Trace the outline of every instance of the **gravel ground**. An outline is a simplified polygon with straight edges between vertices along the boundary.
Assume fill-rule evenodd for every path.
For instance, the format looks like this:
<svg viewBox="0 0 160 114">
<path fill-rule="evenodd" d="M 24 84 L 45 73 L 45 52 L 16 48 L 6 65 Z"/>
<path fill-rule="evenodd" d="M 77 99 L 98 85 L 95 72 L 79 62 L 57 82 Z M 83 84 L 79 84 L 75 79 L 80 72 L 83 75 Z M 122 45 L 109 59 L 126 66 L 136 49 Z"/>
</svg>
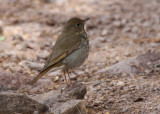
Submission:
<svg viewBox="0 0 160 114">
<path fill-rule="evenodd" d="M 72 17 L 78 17 L 82 18 L 91 17 L 90 21 L 87 22 L 86 29 L 89 37 L 91 50 L 88 60 L 79 68 L 71 72 L 71 77 L 73 81 L 77 81 L 84 82 L 88 89 L 85 99 L 86 104 L 89 114 L 131 114 L 158 114 L 160 111 L 160 85 L 159 81 L 160 77 L 160 70 L 154 70 L 146 75 L 141 65 L 137 64 L 137 68 L 141 70 L 141 74 L 131 74 L 133 75 L 122 73 L 117 74 L 109 73 L 104 73 L 105 70 L 113 65 L 122 61 L 129 60 L 133 57 L 150 52 L 157 52 L 160 48 L 160 0 L 100 0 L 102 1 L 94 0 L 81 0 L 77 1 L 71 0 L 25 0 L 21 1 L 17 0 L 0 0 L 0 54 L 0 67 L 3 72 L 9 72 L 24 77 L 22 81 L 18 81 L 22 86 L 18 87 L 13 81 L 9 89 L 13 89 L 16 91 L 25 92 L 32 94 L 43 93 L 55 89 L 59 89 L 64 83 L 63 74 L 59 71 L 53 72 L 39 80 L 39 81 L 32 90 L 24 89 L 34 76 L 35 77 L 43 66 L 58 36 L 61 32 L 64 25 L 67 20 Z M 8 84 L 13 79 L 5 79 L 8 80 Z"/>
</svg>

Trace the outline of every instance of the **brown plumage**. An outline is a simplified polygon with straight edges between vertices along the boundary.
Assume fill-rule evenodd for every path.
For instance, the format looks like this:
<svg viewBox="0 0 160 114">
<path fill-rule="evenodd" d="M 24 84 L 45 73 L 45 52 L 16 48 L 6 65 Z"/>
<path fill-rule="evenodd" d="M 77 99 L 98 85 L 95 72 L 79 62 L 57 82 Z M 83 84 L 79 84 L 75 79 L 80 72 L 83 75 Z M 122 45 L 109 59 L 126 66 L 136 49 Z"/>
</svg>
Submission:
<svg viewBox="0 0 160 114">
<path fill-rule="evenodd" d="M 38 76 L 35 77 L 31 83 L 32 84 L 36 83 L 41 77 L 51 70 L 55 70 L 59 68 L 60 68 L 67 72 L 70 69 L 80 66 L 88 56 L 89 50 L 89 45 L 87 35 L 85 32 L 84 28 L 84 24 L 87 19 L 88 21 L 88 17 L 86 20 L 82 20 L 78 18 L 71 18 L 66 24 L 63 31 L 57 40 L 52 50 L 52 52 L 48 58 L 43 69 L 41 71 Z M 83 55 L 82 56 L 82 57 L 79 56 Z"/>
</svg>

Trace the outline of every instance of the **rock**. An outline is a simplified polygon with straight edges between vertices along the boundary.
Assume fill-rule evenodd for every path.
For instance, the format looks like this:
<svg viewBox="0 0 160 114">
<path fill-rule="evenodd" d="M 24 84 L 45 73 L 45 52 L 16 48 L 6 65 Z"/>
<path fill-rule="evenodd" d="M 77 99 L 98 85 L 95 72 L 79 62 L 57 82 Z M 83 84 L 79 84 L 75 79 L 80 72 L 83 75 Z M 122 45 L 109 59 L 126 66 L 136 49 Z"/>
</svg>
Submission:
<svg viewBox="0 0 160 114">
<path fill-rule="evenodd" d="M 48 73 L 48 77 L 50 77 L 54 82 L 58 81 L 63 74 L 62 74 L 61 70 L 56 70 L 58 71 L 55 71 Z"/>
<path fill-rule="evenodd" d="M 52 2 L 60 4 L 65 2 L 65 0 L 49 0 Z"/>
<path fill-rule="evenodd" d="M 31 62 L 27 62 L 29 68 L 30 67 L 32 69 L 37 70 L 41 70 L 43 68 L 44 64 L 42 63 Z"/>
<path fill-rule="evenodd" d="M 155 110 L 160 111 L 160 105 L 158 104 L 155 108 Z"/>
<path fill-rule="evenodd" d="M 34 78 L 29 78 L 26 76 L 24 76 L 20 74 L 15 74 L 17 75 L 9 73 L 2 70 L 0 70 L 0 92 L 8 91 L 9 90 L 22 92 L 26 92 L 30 94 L 41 93 L 43 93 L 47 91 L 52 88 L 53 88 L 53 81 L 50 79 L 43 78 L 39 79 L 37 83 L 35 83 L 32 87 L 29 85 L 31 81 Z M 35 74 L 34 77 L 36 76 Z"/>
<path fill-rule="evenodd" d="M 28 68 L 27 63 L 27 61 L 23 60 L 25 61 L 21 61 L 17 64 L 20 66 L 25 67 L 23 68 Z"/>
<path fill-rule="evenodd" d="M 99 73 L 103 73 L 116 74 L 120 74 L 135 75 L 139 75 L 143 73 L 149 73 L 154 69 L 154 65 L 160 60 L 160 52 L 150 52 L 137 56 L 133 57 L 127 60 L 122 61 L 109 67 L 110 68 L 100 70 Z M 145 72 L 146 71 L 148 72 Z"/>
<path fill-rule="evenodd" d="M 107 71 L 109 69 L 105 68 L 101 68 L 99 71 L 98 69 L 98 73 L 102 73 L 101 74 Z"/>
<path fill-rule="evenodd" d="M 16 66 L 17 65 L 13 62 L 10 62 L 10 64 L 6 63 L 3 63 L 2 67 L 5 69 L 7 69 L 7 68 Z"/>
<path fill-rule="evenodd" d="M 121 81 L 118 81 L 117 84 L 119 86 L 123 86 L 125 83 Z"/>
<path fill-rule="evenodd" d="M 2 114 L 11 113 L 15 112 L 13 113 L 33 113 L 35 111 L 39 111 L 37 112 L 41 113 L 45 112 L 48 108 L 47 106 L 36 101 L 30 98 L 25 95 L 16 93 L 8 92 L 1 92 L 0 95 L 0 113 Z"/>
<path fill-rule="evenodd" d="M 148 27 L 152 25 L 151 22 L 147 21 L 146 21 L 141 25 L 144 27 Z"/>
<path fill-rule="evenodd" d="M 57 104 L 54 109 L 52 108 L 51 107 L 51 112 L 54 112 L 54 114 L 88 114 L 86 112 L 86 108 L 83 101 L 81 100 L 70 100 L 57 107 Z"/>
<path fill-rule="evenodd" d="M 101 33 L 102 37 L 103 36 L 108 34 L 108 31 L 105 29 L 103 29 Z"/>
<path fill-rule="evenodd" d="M 43 93 L 49 90 L 49 89 L 53 89 L 54 85 L 53 87 L 53 81 L 51 79 L 43 78 L 43 77 L 37 81 L 32 87 L 33 88 L 27 88 L 25 87 L 24 89 L 22 88 L 23 89 L 22 92 L 25 88 L 25 91 L 29 92 L 31 94 L 39 93 Z M 36 76 L 35 74 L 34 78 Z"/>
<path fill-rule="evenodd" d="M 2 70 L 0 70 L 0 91 L 15 90 L 17 90 L 25 85 L 29 82 L 29 78 L 28 80 L 26 77 L 13 74 L 5 72 Z"/>
<path fill-rule="evenodd" d="M 131 32 L 131 28 L 129 27 L 125 27 L 122 31 L 123 33 L 130 32 Z"/>
<path fill-rule="evenodd" d="M 45 50 L 41 52 L 38 54 L 38 57 L 42 59 L 46 59 L 49 55 L 49 52 Z"/>
<path fill-rule="evenodd" d="M 16 42 L 20 42 L 24 41 L 23 37 L 21 35 L 17 34 L 13 36 L 13 40 L 18 41 Z"/>
<path fill-rule="evenodd" d="M 3 29 L 1 25 L 0 28 L 0 35 L 3 35 Z"/>
<path fill-rule="evenodd" d="M 25 68 L 29 68 L 28 67 L 33 70 L 41 70 L 43 68 L 44 64 L 43 63 L 39 63 L 28 61 L 22 61 L 18 63 L 20 64 L 19 65 Z"/>
<path fill-rule="evenodd" d="M 132 29 L 132 32 L 135 33 L 139 32 L 140 31 L 138 27 L 136 26 L 135 25 Z"/>
<path fill-rule="evenodd" d="M 54 47 L 55 43 L 55 41 L 53 41 L 51 45 L 51 47 Z"/>
<path fill-rule="evenodd" d="M 68 98 L 77 99 L 83 99 L 85 94 L 86 94 L 87 90 L 86 92 L 86 87 L 81 83 L 74 83 L 72 88 L 66 88 L 65 93 L 64 91 L 62 95 Z"/>
<path fill-rule="evenodd" d="M 61 114 L 86 114 L 86 108 L 82 99 L 83 99 L 86 93 L 86 87 L 81 83 L 75 83 L 74 82 L 73 87 L 67 87 L 61 94 L 61 91 L 59 90 L 54 90 L 47 93 L 37 95 L 33 96 L 33 94 L 31 97 L 41 103 L 45 104 L 51 108 L 48 111 L 48 113 Z"/>
<path fill-rule="evenodd" d="M 27 47 L 27 48 L 36 49 L 36 50 L 40 49 L 40 45 L 39 45 L 36 43 L 29 41 L 27 43 L 26 41 Z"/>
<path fill-rule="evenodd" d="M 18 45 L 16 45 L 16 46 L 18 50 L 25 50 L 27 48 L 27 44 L 26 43 L 22 43 Z"/>
<path fill-rule="evenodd" d="M 122 25 L 120 21 L 114 21 L 113 24 L 113 26 L 117 27 L 121 27 Z"/>
<path fill-rule="evenodd" d="M 59 76 L 55 76 L 53 80 L 55 82 L 56 82 L 60 79 Z"/>
<path fill-rule="evenodd" d="M 106 38 L 102 37 L 100 37 L 98 38 L 101 43 L 102 43 L 106 42 Z"/>
<path fill-rule="evenodd" d="M 57 3 L 61 3 L 65 1 L 63 0 L 40 0 L 47 3 L 52 2 Z"/>
<path fill-rule="evenodd" d="M 62 74 L 61 70 L 55 70 L 57 71 L 49 72 L 48 75 L 49 77 L 60 76 Z"/>
<path fill-rule="evenodd" d="M 78 75 L 74 73 L 70 73 L 70 78 L 74 80 L 76 80 L 77 76 Z"/>
</svg>

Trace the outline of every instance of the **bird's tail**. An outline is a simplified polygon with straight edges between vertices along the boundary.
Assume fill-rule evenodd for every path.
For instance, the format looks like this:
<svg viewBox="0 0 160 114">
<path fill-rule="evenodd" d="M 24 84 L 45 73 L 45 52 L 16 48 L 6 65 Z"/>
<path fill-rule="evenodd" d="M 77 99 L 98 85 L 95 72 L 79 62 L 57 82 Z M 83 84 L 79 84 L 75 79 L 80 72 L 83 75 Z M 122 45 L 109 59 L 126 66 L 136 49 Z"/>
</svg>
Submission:
<svg viewBox="0 0 160 114">
<path fill-rule="evenodd" d="M 54 71 L 60 68 L 61 68 L 60 65 L 61 64 L 56 64 L 54 65 L 53 65 L 43 70 L 32 80 L 31 85 L 32 85 L 38 81 L 41 77 L 50 71 L 51 71 L 52 68 Z M 57 68 L 54 68 L 55 67 Z"/>
</svg>

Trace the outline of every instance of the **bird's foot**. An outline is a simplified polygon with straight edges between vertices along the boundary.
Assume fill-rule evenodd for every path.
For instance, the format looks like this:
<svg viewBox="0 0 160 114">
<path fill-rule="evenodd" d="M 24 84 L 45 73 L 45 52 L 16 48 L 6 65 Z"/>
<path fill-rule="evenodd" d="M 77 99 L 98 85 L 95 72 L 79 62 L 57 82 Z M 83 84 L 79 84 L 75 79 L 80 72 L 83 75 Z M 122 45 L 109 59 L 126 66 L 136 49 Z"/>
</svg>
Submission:
<svg viewBox="0 0 160 114">
<path fill-rule="evenodd" d="M 68 84 L 66 84 L 66 87 L 61 88 L 61 93 L 65 92 L 64 91 L 72 89 L 74 87 L 72 83 Z"/>
</svg>

